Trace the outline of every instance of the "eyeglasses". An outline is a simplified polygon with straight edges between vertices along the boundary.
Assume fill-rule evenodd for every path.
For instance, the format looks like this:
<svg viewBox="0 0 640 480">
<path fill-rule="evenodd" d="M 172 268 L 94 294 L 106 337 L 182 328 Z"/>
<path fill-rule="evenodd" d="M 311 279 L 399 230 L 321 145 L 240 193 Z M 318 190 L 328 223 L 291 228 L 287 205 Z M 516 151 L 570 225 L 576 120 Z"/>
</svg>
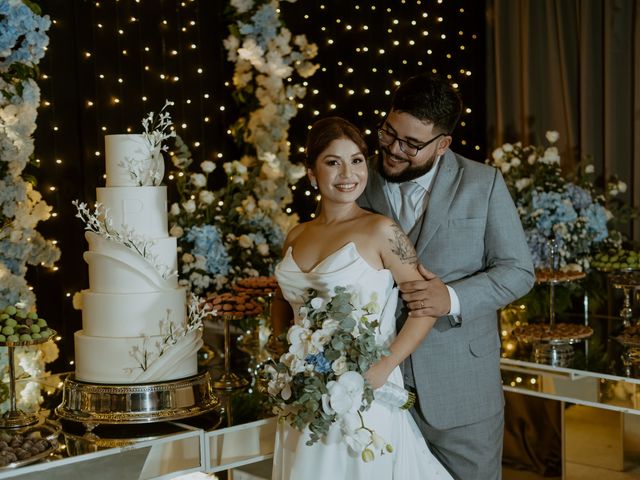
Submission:
<svg viewBox="0 0 640 480">
<path fill-rule="evenodd" d="M 405 140 L 399 138 L 393 133 L 379 126 L 378 131 L 378 138 L 381 144 L 388 146 L 392 145 L 396 141 L 398 141 L 399 147 L 402 152 L 409 156 L 414 157 L 423 149 L 442 136 L 448 135 L 448 133 L 441 133 L 436 136 L 427 142 L 420 145 L 415 145 Z"/>
</svg>

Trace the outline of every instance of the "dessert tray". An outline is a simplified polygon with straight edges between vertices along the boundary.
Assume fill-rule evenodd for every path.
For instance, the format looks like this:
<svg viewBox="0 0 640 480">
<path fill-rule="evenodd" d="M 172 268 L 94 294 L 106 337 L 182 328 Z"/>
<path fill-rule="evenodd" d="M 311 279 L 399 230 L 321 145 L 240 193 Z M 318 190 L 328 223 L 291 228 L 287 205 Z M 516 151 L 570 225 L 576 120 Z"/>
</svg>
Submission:
<svg viewBox="0 0 640 480">
<path fill-rule="evenodd" d="M 575 281 L 583 279 L 586 275 L 586 272 L 570 271 L 565 271 L 546 269 L 539 269 L 535 271 L 536 277 L 536 281 L 539 283 L 562 283 Z"/>
<path fill-rule="evenodd" d="M 558 323 L 552 326 L 549 324 L 532 324 L 516 327 L 512 333 L 520 340 L 527 343 L 571 344 L 576 343 L 593 335 L 593 329 L 588 326 L 578 324 Z"/>
<path fill-rule="evenodd" d="M 0 445 L 2 445 L 2 450 L 0 453 L 0 471 L 16 468 L 35 463 L 46 458 L 54 452 L 58 447 L 58 436 L 60 432 L 60 426 L 44 420 L 42 423 L 22 429 L 0 432 Z"/>
<path fill-rule="evenodd" d="M 618 342 L 625 346 L 632 347 L 640 347 L 640 324 L 636 324 L 627 327 L 616 337 L 614 337 Z"/>
<path fill-rule="evenodd" d="M 263 311 L 263 306 L 256 300 L 247 294 L 243 293 L 234 294 L 226 292 L 224 293 L 211 295 L 206 299 L 206 303 L 209 308 L 215 311 L 217 316 L 230 316 L 238 318 L 255 316 L 260 315 Z"/>
</svg>

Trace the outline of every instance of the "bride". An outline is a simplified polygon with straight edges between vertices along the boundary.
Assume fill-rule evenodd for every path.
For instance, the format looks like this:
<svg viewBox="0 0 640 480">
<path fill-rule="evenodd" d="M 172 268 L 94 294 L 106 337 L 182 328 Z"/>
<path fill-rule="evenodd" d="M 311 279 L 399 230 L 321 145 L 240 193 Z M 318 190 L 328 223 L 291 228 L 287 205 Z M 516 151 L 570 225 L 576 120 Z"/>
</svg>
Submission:
<svg viewBox="0 0 640 480">
<path fill-rule="evenodd" d="M 321 193 L 320 209 L 316 218 L 293 228 L 285 241 L 283 258 L 276 268 L 275 274 L 279 285 L 271 310 L 275 334 L 285 331 L 292 321 L 296 321 L 305 291 L 310 288 L 328 296 L 336 286 L 345 286 L 356 292 L 361 299 L 376 295 L 382 308 L 380 330 L 377 340 L 389 346 L 390 354 L 371 367 L 364 376 L 374 390 L 389 381 L 403 386 L 399 365 L 420 344 L 435 323 L 435 318 L 410 315 L 396 336 L 395 313 L 398 296 L 397 283 L 421 279 L 414 247 L 402 230 L 389 218 L 366 211 L 356 204 L 356 199 L 363 193 L 367 180 L 367 144 L 356 127 L 341 117 L 328 117 L 315 123 L 309 133 L 306 150 L 306 167 L 312 186 Z M 431 453 L 408 411 L 374 400 L 368 410 L 363 413 L 364 423 L 393 445 L 393 452 L 377 456 L 370 462 L 365 462 L 358 456 L 351 456 L 345 444 L 319 441 L 308 447 L 309 431 L 300 432 L 284 422 L 280 422 L 276 440 L 272 479 L 362 479 L 373 480 L 452 479 L 450 475 Z"/>
</svg>

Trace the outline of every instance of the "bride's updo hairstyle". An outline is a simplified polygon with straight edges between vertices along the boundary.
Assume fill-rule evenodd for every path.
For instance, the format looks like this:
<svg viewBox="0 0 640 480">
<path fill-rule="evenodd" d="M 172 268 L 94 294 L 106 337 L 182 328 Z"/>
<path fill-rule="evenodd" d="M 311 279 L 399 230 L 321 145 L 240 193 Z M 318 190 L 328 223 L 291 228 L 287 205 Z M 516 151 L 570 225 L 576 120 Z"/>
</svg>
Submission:
<svg viewBox="0 0 640 480">
<path fill-rule="evenodd" d="M 354 125 L 345 119 L 337 116 L 333 116 L 324 118 L 315 122 L 310 130 L 308 134 L 305 152 L 305 166 L 310 169 L 315 169 L 316 162 L 321 153 L 335 140 L 345 138 L 351 140 L 359 149 L 366 159 L 368 154 L 367 144 L 360 130 Z"/>
</svg>

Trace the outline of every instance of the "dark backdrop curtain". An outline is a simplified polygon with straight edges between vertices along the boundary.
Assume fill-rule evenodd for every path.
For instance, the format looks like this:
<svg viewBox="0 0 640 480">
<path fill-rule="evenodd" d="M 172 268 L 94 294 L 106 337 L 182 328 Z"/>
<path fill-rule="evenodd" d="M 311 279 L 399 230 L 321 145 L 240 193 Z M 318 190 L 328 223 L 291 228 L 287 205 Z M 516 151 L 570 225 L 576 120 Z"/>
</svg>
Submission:
<svg viewBox="0 0 640 480">
<path fill-rule="evenodd" d="M 557 130 L 560 134 L 559 146 L 563 168 L 570 169 L 582 158 L 590 156 L 601 179 L 614 174 L 629 185 L 626 200 L 637 208 L 640 204 L 640 13 L 637 0 L 487 0 L 487 138 L 489 147 L 495 147 L 505 142 L 541 143 L 547 130 Z M 626 233 L 640 241 L 640 221 L 635 221 Z"/>
</svg>

